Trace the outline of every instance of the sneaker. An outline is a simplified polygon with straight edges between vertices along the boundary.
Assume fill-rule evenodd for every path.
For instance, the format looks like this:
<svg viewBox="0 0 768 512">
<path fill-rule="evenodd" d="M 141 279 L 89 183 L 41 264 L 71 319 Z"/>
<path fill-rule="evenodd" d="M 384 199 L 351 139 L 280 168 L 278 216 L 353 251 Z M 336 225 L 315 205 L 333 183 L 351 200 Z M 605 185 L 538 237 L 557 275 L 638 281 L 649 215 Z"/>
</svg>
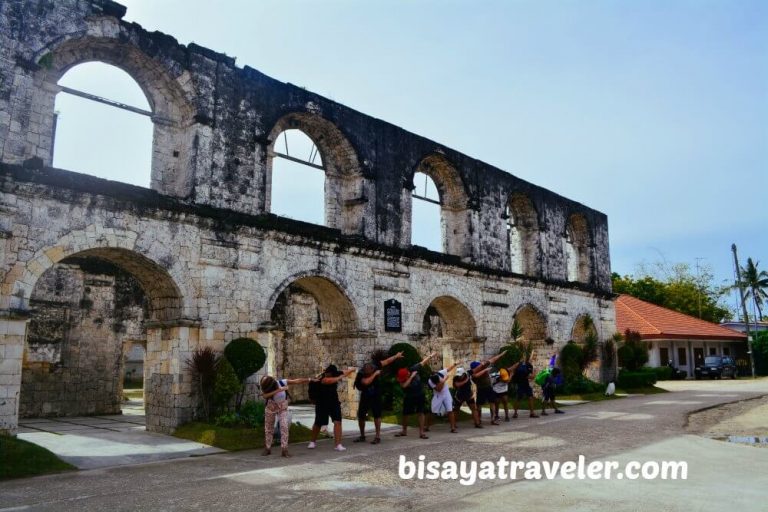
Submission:
<svg viewBox="0 0 768 512">
<path fill-rule="evenodd" d="M 314 442 L 310 442 L 307 447 L 309 449 L 315 449 L 316 447 L 316 443 Z"/>
<path fill-rule="evenodd" d="M 345 451 L 346 451 L 346 449 L 343 445 L 339 444 L 333 449 L 336 451 L 340 451 L 338 452 Z"/>
</svg>

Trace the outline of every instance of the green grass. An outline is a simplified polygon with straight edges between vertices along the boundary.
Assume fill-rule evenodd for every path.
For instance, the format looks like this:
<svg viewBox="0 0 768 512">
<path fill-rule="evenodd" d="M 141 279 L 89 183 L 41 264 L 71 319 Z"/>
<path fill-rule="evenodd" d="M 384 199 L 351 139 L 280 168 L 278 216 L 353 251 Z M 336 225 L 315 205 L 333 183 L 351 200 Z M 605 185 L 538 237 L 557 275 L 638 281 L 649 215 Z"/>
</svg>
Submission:
<svg viewBox="0 0 768 512">
<path fill-rule="evenodd" d="M 201 422 L 192 422 L 178 427 L 173 435 L 176 437 L 206 444 L 227 450 L 233 451 L 253 449 L 259 449 L 264 447 L 264 432 L 263 427 L 258 428 L 242 427 L 223 427 Z M 304 426 L 295 423 L 291 425 L 289 438 L 291 443 L 306 442 L 310 440 L 311 430 Z"/>
<path fill-rule="evenodd" d="M 0 480 L 33 476 L 75 469 L 75 467 L 61 460 L 48 450 L 37 445 L 13 437 L 0 435 Z"/>
<path fill-rule="evenodd" d="M 128 399 L 139 399 L 143 398 L 143 389 L 124 389 L 123 392 L 124 397 Z"/>
</svg>

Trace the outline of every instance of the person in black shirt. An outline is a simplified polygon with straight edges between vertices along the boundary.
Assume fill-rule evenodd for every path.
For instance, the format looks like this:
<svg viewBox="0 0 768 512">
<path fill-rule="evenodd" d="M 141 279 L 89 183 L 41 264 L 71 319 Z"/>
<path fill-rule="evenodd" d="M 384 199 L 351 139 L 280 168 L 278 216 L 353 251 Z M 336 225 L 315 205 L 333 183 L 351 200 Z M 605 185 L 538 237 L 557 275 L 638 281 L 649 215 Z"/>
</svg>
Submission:
<svg viewBox="0 0 768 512">
<path fill-rule="evenodd" d="M 408 420 L 409 415 L 416 413 L 418 414 L 419 428 L 419 437 L 422 439 L 428 439 L 425 433 L 425 395 L 423 386 L 420 377 L 418 373 L 421 367 L 437 354 L 432 353 L 416 364 L 407 369 L 402 367 L 398 372 L 397 379 L 403 389 L 404 395 L 402 417 L 402 430 L 394 436 L 399 437 L 407 436 Z"/>
<path fill-rule="evenodd" d="M 380 435 L 382 411 L 382 400 L 380 382 L 379 377 L 383 368 L 387 366 L 396 360 L 403 357 L 403 352 L 401 351 L 390 357 L 382 360 L 377 364 L 374 362 L 367 363 L 361 368 L 355 380 L 355 386 L 360 392 L 360 400 L 357 415 L 360 432 L 360 436 L 353 441 L 356 442 L 363 442 L 366 440 L 365 433 L 366 418 L 370 409 L 375 424 L 375 436 L 371 444 L 379 444 L 381 440 Z"/>
<path fill-rule="evenodd" d="M 530 361 L 530 357 L 524 358 L 516 369 L 513 375 L 513 380 L 516 385 L 516 397 L 513 406 L 514 409 L 513 418 L 518 418 L 519 403 L 521 399 L 527 399 L 530 413 L 530 418 L 538 418 L 539 416 L 535 414 L 533 404 L 533 391 L 530 382 L 534 377 L 533 367 Z"/>
<path fill-rule="evenodd" d="M 325 370 L 320 379 L 320 393 L 315 405 L 315 420 L 312 429 L 311 440 L 307 448 L 314 449 L 316 446 L 316 441 L 322 426 L 327 425 L 329 416 L 333 422 L 334 430 L 335 451 L 342 451 L 347 450 L 341 443 L 342 434 L 341 413 L 341 407 L 337 390 L 337 385 L 339 381 L 353 373 L 356 368 L 349 368 L 345 372 L 339 371 L 335 365 L 329 365 Z"/>
</svg>

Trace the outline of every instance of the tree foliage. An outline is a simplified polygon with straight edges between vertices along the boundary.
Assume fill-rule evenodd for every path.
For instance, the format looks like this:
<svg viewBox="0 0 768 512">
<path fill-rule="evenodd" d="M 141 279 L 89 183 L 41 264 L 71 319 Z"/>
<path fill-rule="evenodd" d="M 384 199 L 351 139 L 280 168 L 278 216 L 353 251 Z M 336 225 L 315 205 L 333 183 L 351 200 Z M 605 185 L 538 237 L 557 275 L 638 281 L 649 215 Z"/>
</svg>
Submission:
<svg viewBox="0 0 768 512">
<path fill-rule="evenodd" d="M 756 309 L 758 321 L 762 321 L 763 317 L 762 308 L 765 300 L 768 299 L 768 271 L 758 269 L 759 262 L 754 262 L 752 258 L 748 258 L 746 266 L 741 267 L 741 285 L 744 290 L 744 300 L 751 299 L 752 303 Z"/>
<path fill-rule="evenodd" d="M 634 331 L 628 329 L 624 335 L 624 342 L 617 352 L 620 366 L 629 371 L 636 371 L 643 367 L 648 361 L 648 346 L 647 342 L 642 341 L 640 334 Z"/>
<path fill-rule="evenodd" d="M 705 266 L 700 268 L 697 276 L 692 274 L 688 265 L 683 263 L 674 265 L 660 263 L 651 268 L 641 265 L 637 276 L 622 276 L 612 273 L 613 292 L 630 295 L 637 298 L 672 310 L 715 323 L 731 318 L 731 312 L 720 304 L 720 300 L 727 294 L 728 287 L 715 287 L 713 273 Z"/>
</svg>

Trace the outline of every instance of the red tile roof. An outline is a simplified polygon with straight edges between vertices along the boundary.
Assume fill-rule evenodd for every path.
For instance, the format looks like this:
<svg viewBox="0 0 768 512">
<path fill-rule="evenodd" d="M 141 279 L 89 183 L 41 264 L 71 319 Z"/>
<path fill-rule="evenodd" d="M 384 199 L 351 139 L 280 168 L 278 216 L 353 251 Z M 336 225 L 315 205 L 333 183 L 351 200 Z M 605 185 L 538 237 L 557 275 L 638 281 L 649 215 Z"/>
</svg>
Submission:
<svg viewBox="0 0 768 512">
<path fill-rule="evenodd" d="M 628 295 L 620 295 L 616 300 L 615 305 L 617 329 L 622 334 L 628 329 L 639 332 L 643 339 L 690 339 L 746 341 L 748 336 L 737 331 L 656 305 L 649 303 Z"/>
</svg>

